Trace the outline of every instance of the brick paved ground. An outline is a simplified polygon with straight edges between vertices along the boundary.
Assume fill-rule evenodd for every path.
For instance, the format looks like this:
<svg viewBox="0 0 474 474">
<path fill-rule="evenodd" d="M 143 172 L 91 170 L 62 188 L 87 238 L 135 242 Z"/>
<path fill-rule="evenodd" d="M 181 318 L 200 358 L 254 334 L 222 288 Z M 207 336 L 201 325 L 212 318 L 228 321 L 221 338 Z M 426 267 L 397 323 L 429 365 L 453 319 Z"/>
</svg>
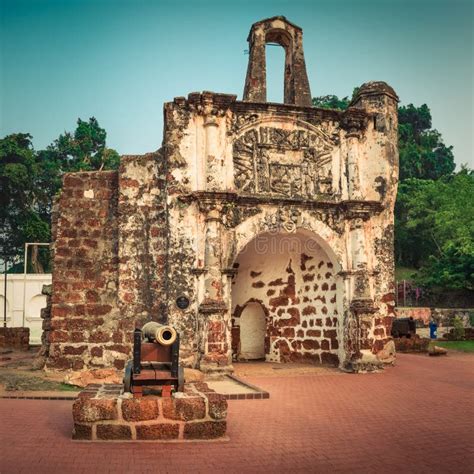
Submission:
<svg viewBox="0 0 474 474">
<path fill-rule="evenodd" d="M 0 400 L 0 473 L 46 473 L 197 472 L 332 472 L 386 473 L 390 472 L 473 473 L 473 370 L 474 356 L 452 354 L 442 359 L 413 355 L 400 355 L 397 367 L 379 374 L 357 375 L 306 375 L 287 377 L 252 377 L 250 381 L 271 392 L 271 400 L 230 401 L 228 443 L 152 444 L 125 443 L 103 444 L 79 443 L 70 441 L 71 423 L 71 401 Z"/>
</svg>

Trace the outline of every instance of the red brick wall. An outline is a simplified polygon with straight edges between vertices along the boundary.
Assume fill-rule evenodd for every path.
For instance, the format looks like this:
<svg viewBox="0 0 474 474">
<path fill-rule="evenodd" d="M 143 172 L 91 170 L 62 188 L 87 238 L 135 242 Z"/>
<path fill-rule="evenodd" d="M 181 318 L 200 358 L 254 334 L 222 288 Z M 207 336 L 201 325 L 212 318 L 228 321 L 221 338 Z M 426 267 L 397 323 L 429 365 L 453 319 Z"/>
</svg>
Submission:
<svg viewBox="0 0 474 474">
<path fill-rule="evenodd" d="M 16 328 L 8 328 L 0 327 L 0 348 L 16 349 L 23 350 L 29 350 L 29 328 L 24 328 L 20 327 Z"/>
<path fill-rule="evenodd" d="M 114 366 L 121 368 L 129 350 L 122 332 L 119 327 L 117 297 L 118 274 L 117 171 L 66 174 L 63 183 L 63 189 L 57 203 L 55 212 L 53 284 L 50 344 L 50 355 L 46 366 L 50 368 L 79 370 L 86 366 L 95 367 Z"/>
</svg>

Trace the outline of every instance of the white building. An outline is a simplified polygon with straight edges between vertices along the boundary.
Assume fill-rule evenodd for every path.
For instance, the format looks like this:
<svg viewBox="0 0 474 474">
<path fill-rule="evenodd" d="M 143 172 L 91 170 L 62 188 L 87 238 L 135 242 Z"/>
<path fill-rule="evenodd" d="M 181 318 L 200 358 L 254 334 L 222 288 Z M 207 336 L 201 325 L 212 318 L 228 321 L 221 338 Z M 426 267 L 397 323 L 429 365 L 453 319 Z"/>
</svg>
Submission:
<svg viewBox="0 0 474 474">
<path fill-rule="evenodd" d="M 43 285 L 52 283 L 52 274 L 7 274 L 7 280 L 6 303 L 6 318 L 5 315 L 5 274 L 0 275 L 0 323 L 3 327 L 5 319 L 7 327 L 30 327 L 30 344 L 40 344 L 42 331 L 42 320 L 40 316 L 41 310 L 46 306 L 46 296 L 41 293 Z"/>
</svg>

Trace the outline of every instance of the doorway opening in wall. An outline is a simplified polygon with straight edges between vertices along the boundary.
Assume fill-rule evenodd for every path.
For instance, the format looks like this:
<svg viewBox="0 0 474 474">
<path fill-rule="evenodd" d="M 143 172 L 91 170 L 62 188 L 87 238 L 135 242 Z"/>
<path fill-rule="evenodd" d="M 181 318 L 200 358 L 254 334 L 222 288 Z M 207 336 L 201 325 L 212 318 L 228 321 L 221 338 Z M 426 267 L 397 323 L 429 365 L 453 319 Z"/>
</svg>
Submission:
<svg viewBox="0 0 474 474">
<path fill-rule="evenodd" d="M 234 360 L 264 360 L 268 362 L 305 362 L 338 365 L 342 334 L 342 296 L 341 277 L 337 275 L 337 265 L 324 248 L 328 246 L 310 233 L 302 230 L 293 232 L 262 233 L 253 239 L 241 250 L 233 265 L 237 272 L 232 281 L 232 347 Z"/>
<path fill-rule="evenodd" d="M 237 360 L 265 360 L 266 319 L 265 313 L 261 304 L 256 302 L 249 302 L 243 309 L 240 315 L 240 346 L 238 349 Z"/>
<path fill-rule="evenodd" d="M 284 103 L 284 88 L 285 66 L 285 49 L 277 43 L 266 43 L 266 80 L 267 102 L 280 103 Z"/>
</svg>

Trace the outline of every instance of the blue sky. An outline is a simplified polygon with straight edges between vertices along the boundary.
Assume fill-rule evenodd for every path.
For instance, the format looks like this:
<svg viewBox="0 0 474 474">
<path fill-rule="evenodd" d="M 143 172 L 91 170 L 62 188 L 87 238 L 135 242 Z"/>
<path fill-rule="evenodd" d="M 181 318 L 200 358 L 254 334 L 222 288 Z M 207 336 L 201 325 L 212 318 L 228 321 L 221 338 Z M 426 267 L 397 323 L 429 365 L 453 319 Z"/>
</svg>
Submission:
<svg viewBox="0 0 474 474">
<path fill-rule="evenodd" d="M 433 126 L 442 133 L 446 143 L 453 146 L 457 164 L 468 163 L 474 167 L 473 134 L 473 0 L 307 0 L 200 1 L 28 0 L 1 0 L 0 41 L 1 62 L 0 115 L 0 134 L 30 132 L 36 149 L 46 146 L 65 130 L 74 131 L 76 118 L 86 119 L 94 115 L 108 132 L 108 145 L 122 153 L 142 153 L 159 148 L 162 139 L 163 103 L 194 91 L 207 90 L 242 95 L 248 57 L 244 52 L 248 46 L 246 40 L 251 23 L 267 17 L 282 15 L 303 28 L 305 56 L 313 96 L 331 94 L 342 96 L 351 95 L 353 88 L 369 80 L 384 80 L 394 87 L 403 103 L 428 104 L 433 114 Z M 267 47 L 269 100 L 281 101 L 283 84 L 283 49 L 275 47 Z"/>
</svg>

